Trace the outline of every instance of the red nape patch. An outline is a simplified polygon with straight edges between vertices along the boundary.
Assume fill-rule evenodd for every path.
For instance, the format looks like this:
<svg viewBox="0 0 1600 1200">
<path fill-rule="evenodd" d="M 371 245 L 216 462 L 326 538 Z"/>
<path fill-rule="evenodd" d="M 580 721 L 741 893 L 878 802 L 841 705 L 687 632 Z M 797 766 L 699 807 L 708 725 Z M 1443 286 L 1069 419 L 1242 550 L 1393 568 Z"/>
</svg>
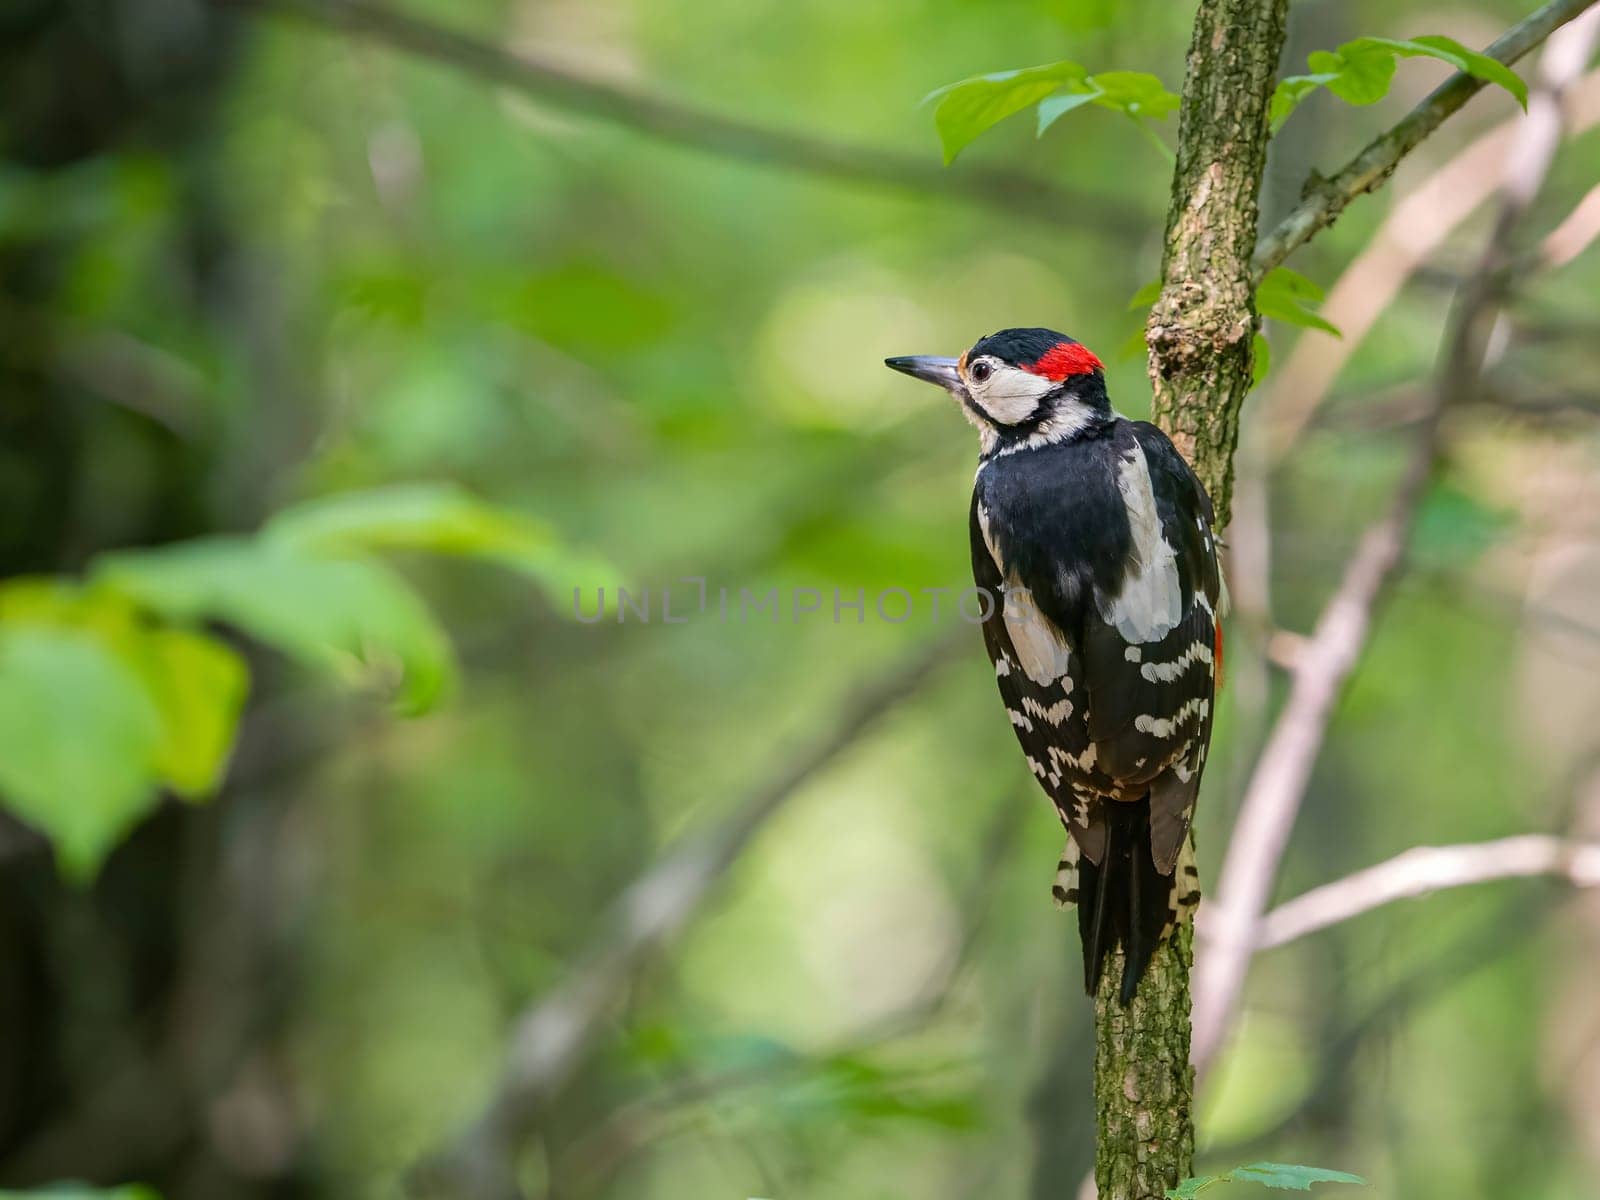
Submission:
<svg viewBox="0 0 1600 1200">
<path fill-rule="evenodd" d="M 1055 381 L 1104 369 L 1103 365 L 1096 355 L 1086 347 L 1078 343 L 1062 342 L 1057 344 L 1026 369 L 1033 373 Z"/>
</svg>

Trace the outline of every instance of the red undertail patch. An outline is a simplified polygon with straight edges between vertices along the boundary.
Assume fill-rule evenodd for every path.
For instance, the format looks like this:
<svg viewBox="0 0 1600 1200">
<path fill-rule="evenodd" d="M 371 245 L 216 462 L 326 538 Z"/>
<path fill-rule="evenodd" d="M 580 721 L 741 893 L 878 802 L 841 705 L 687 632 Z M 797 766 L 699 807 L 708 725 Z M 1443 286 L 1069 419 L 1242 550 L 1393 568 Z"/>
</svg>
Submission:
<svg viewBox="0 0 1600 1200">
<path fill-rule="evenodd" d="M 1215 624 L 1214 650 L 1215 690 L 1220 693 L 1224 684 L 1223 631 L 1222 623 L 1219 619 Z"/>
<path fill-rule="evenodd" d="M 1030 372 L 1055 381 L 1060 381 L 1069 377 L 1102 370 L 1103 365 L 1096 355 L 1086 347 L 1074 342 L 1059 342 L 1030 366 L 1026 367 Z"/>
</svg>

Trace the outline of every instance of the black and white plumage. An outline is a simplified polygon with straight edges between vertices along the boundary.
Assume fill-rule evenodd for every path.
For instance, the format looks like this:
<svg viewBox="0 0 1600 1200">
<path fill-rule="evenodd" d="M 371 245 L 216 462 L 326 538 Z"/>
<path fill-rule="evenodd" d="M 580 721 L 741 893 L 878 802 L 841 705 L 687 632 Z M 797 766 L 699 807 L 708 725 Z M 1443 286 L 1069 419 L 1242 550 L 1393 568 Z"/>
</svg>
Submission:
<svg viewBox="0 0 1600 1200">
<path fill-rule="evenodd" d="M 982 634 L 1011 723 L 1031 770 L 1053 802 L 1069 834 L 1054 889 L 1057 902 L 1078 905 L 1088 990 L 1096 992 L 1107 952 L 1119 942 L 1126 950 L 1120 997 L 1128 1003 L 1155 948 L 1177 922 L 1191 916 L 1200 894 L 1188 834 L 1211 732 L 1227 593 L 1218 566 L 1211 501 L 1187 464 L 1161 430 L 1111 411 L 1098 358 L 1070 338 L 1045 329 L 1012 329 L 983 338 L 958 360 L 924 357 L 888 359 L 888 366 L 947 388 L 980 431 L 981 453 L 969 517 L 974 578 L 996 600 Z"/>
</svg>

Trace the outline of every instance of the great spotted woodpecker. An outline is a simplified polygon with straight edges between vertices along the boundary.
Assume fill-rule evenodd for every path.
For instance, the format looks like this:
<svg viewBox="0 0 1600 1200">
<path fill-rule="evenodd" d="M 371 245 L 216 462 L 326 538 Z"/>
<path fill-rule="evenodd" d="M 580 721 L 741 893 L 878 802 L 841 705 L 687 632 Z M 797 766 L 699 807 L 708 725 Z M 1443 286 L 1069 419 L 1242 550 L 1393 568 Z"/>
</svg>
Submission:
<svg viewBox="0 0 1600 1200">
<path fill-rule="evenodd" d="M 1021 327 L 986 336 L 958 359 L 923 356 L 886 359 L 888 367 L 946 388 L 978 430 L 981 450 L 969 516 L 974 581 L 994 599 L 982 633 L 1011 722 L 1031 768 L 1069 832 L 1053 892 L 1059 905 L 1078 904 L 1087 991 L 1096 994 L 1108 952 L 1119 942 L 1126 950 L 1119 998 L 1129 1004 L 1156 946 L 1199 902 L 1198 876 L 1188 834 L 1212 728 L 1214 694 L 1222 667 L 1222 626 L 1228 598 L 1217 560 L 1212 505 L 1202 485 L 1167 437 L 1153 425 L 1121 417 L 1110 408 L 1101 361 L 1082 344 L 1051 330 Z"/>
</svg>

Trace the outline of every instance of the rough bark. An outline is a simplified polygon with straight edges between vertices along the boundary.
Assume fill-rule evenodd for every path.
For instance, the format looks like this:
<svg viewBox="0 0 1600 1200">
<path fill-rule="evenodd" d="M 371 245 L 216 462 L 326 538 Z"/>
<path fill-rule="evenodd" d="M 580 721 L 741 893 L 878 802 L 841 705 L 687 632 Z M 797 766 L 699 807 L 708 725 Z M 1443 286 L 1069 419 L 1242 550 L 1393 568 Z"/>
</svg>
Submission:
<svg viewBox="0 0 1600 1200">
<path fill-rule="evenodd" d="M 1095 1177 L 1098 1196 L 1104 1200 L 1159 1200 L 1168 1189 L 1193 1172 L 1194 1130 L 1192 1117 L 1193 1071 L 1190 1062 L 1190 975 L 1193 961 L 1191 929 L 1184 928 L 1158 950 L 1132 1004 L 1123 1009 L 1116 998 L 1122 957 L 1119 949 L 1108 961 L 1095 1006 L 1096 1051 L 1095 1093 L 1098 1134 Z"/>
<path fill-rule="evenodd" d="M 1219 524 L 1227 521 L 1240 406 L 1250 386 L 1255 326 L 1251 265 L 1258 224 L 1257 201 L 1268 141 L 1267 108 L 1285 32 L 1287 0 L 1201 0 L 1188 57 L 1176 166 L 1166 233 L 1161 293 L 1147 326 L 1155 418 L 1193 464 L 1217 505 Z M 1114 997 L 1120 962 L 1110 963 L 1096 1005 L 1097 1190 L 1101 1200 L 1158 1200 L 1192 1170 L 1193 1142 L 1189 980 L 1193 940 L 1186 929 L 1158 950 L 1132 1004 L 1123 1010 Z"/>
<path fill-rule="evenodd" d="M 1178 155 L 1167 225 L 1160 297 L 1152 309 L 1146 331 L 1156 419 L 1195 467 L 1217 507 L 1219 525 L 1226 525 L 1231 503 L 1231 462 L 1237 439 L 1239 409 L 1250 384 L 1255 323 L 1250 265 L 1257 235 L 1259 190 L 1268 139 L 1267 108 L 1285 32 L 1286 0 L 1206 0 L 1200 6 L 1189 53 L 1180 124 Z"/>
</svg>

